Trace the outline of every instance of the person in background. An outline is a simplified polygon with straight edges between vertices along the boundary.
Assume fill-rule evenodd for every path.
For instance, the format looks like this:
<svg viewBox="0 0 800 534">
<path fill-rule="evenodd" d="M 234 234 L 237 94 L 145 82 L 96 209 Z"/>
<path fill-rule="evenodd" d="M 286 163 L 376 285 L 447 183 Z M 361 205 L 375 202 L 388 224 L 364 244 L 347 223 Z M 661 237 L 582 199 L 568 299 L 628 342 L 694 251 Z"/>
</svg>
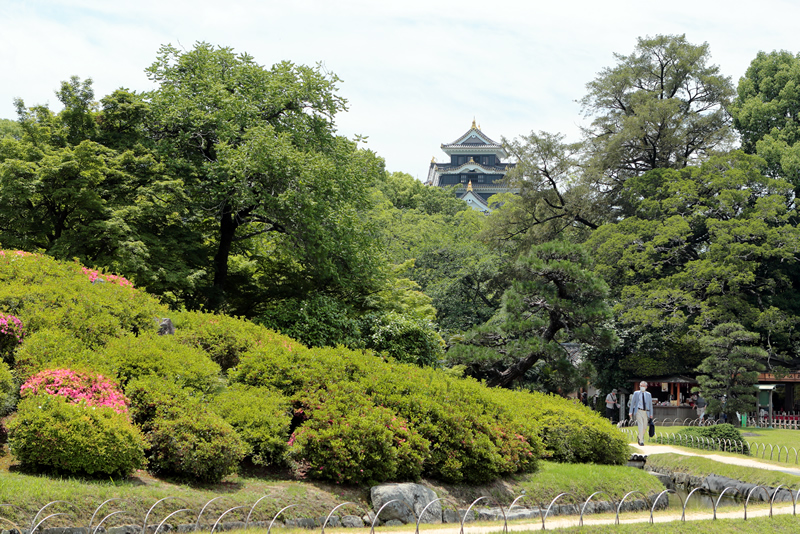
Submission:
<svg viewBox="0 0 800 534">
<path fill-rule="evenodd" d="M 700 424 L 702 424 L 704 420 L 705 410 L 706 410 L 707 402 L 699 392 L 695 403 Z"/>
<path fill-rule="evenodd" d="M 616 423 L 616 414 L 620 406 L 616 397 L 617 389 L 612 389 L 612 391 L 607 395 L 605 400 L 606 406 L 606 416 L 612 424 Z"/>
<path fill-rule="evenodd" d="M 631 403 L 629 413 L 629 418 L 636 421 L 638 429 L 638 444 L 643 447 L 645 431 L 649 421 L 653 416 L 652 395 L 646 391 L 647 387 L 647 382 L 643 380 L 640 384 L 640 389 L 631 396 Z"/>
</svg>

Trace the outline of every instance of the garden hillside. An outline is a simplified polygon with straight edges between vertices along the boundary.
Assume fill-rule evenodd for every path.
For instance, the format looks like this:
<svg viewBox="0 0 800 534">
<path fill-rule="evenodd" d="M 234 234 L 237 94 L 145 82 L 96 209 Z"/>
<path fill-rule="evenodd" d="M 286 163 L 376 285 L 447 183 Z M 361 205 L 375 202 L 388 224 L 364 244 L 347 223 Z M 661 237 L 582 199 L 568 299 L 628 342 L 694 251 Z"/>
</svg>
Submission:
<svg viewBox="0 0 800 534">
<path fill-rule="evenodd" d="M 0 406 L 4 429 L 0 433 L 21 470 L 38 473 L 123 477 L 144 466 L 154 474 L 187 481 L 214 482 L 238 470 L 244 464 L 289 468 L 296 477 L 355 484 L 432 478 L 447 482 L 482 483 L 506 475 L 534 471 L 542 458 L 563 462 L 623 463 L 628 449 L 624 439 L 608 422 L 582 406 L 549 395 L 488 388 L 474 380 L 455 377 L 452 372 L 397 363 L 367 351 L 355 351 L 343 347 L 311 349 L 286 336 L 241 319 L 201 312 L 171 312 L 152 296 L 133 287 L 126 279 L 44 256 L 17 251 L 0 251 Z M 167 317 L 174 325 L 174 332 L 164 324 Z"/>
</svg>

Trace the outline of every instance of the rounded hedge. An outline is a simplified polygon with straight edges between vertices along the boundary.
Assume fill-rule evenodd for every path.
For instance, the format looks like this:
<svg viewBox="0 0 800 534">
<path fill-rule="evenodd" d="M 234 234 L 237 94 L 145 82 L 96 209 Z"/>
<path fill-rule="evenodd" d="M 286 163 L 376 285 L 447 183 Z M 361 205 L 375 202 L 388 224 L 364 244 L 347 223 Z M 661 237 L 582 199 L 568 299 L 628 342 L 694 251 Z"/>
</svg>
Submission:
<svg viewBox="0 0 800 534">
<path fill-rule="evenodd" d="M 217 482 L 225 476 L 237 472 L 240 463 L 249 450 L 248 446 L 222 417 L 210 411 L 198 391 L 180 385 L 170 380 L 151 375 L 130 381 L 125 390 L 130 399 L 130 413 L 134 422 L 140 425 L 144 433 L 147 446 L 146 454 L 149 470 L 154 473 L 196 482 Z"/>
<path fill-rule="evenodd" d="M 240 355 L 256 345 L 277 335 L 259 326 L 244 319 L 215 314 L 185 311 L 175 315 L 175 338 L 184 344 L 203 350 L 224 371 L 236 366 L 239 362 Z"/>
<path fill-rule="evenodd" d="M 407 421 L 399 417 L 390 409 L 373 405 L 364 397 L 358 399 L 359 393 L 351 390 L 347 393 L 333 393 L 311 416 L 290 438 L 288 456 L 297 475 L 328 480 L 338 483 L 371 484 L 389 481 L 417 480 L 422 473 L 424 464 L 429 456 L 429 442 L 412 429 Z"/>
<path fill-rule="evenodd" d="M 216 483 L 226 476 L 236 472 L 248 449 L 232 427 L 219 416 L 202 409 L 199 405 L 190 406 L 182 413 L 173 412 L 170 416 L 157 416 L 144 426 L 147 445 L 148 468 L 152 473 L 197 482 Z"/>
<path fill-rule="evenodd" d="M 67 367 L 74 369 L 90 369 L 110 375 L 114 374 L 112 368 L 105 362 L 100 360 L 94 352 L 90 350 L 86 344 L 69 331 L 54 327 L 41 329 L 26 337 L 24 342 L 16 352 L 15 369 L 20 380 L 26 380 L 31 376 L 46 368 Z"/>
<path fill-rule="evenodd" d="M 167 335 L 161 336 L 154 333 L 149 333 L 137 336 L 127 335 L 110 340 L 99 355 L 113 368 L 121 383 L 125 384 L 132 379 L 153 375 L 174 381 L 180 385 L 205 393 L 212 392 L 220 387 L 220 367 L 210 359 L 206 353 L 199 349 L 182 344 L 172 336 Z"/>
<path fill-rule="evenodd" d="M 292 417 L 289 400 L 280 393 L 267 389 L 235 384 L 210 400 L 209 408 L 220 416 L 233 427 L 249 448 L 248 456 L 254 465 L 268 465 L 282 462 L 289 437 L 289 430 Z"/>
<path fill-rule="evenodd" d="M 94 271 L 87 270 L 76 262 L 60 262 L 47 256 L 16 251 L 0 251 L 0 310 L 14 310 L 14 315 L 22 321 L 26 336 L 45 328 L 58 328 L 68 331 L 92 348 L 102 346 L 105 342 L 126 332 L 135 333 L 153 331 L 158 327 L 153 318 L 164 314 L 164 308 L 156 298 L 134 288 L 109 281 L 97 282 Z M 104 280 L 109 277 L 99 272 Z"/>
<path fill-rule="evenodd" d="M 0 360 L 0 417 L 1 417 L 12 411 L 16 402 L 17 394 L 17 389 L 13 374 L 9 366 Z"/>
<path fill-rule="evenodd" d="M 83 404 L 75 404 L 60 396 L 40 395 L 21 400 L 8 425 L 10 450 L 24 468 L 39 471 L 51 471 L 100 477 L 123 477 L 144 466 L 144 442 L 140 433 L 128 420 L 126 416 L 106 407 L 90 407 Z"/>
</svg>

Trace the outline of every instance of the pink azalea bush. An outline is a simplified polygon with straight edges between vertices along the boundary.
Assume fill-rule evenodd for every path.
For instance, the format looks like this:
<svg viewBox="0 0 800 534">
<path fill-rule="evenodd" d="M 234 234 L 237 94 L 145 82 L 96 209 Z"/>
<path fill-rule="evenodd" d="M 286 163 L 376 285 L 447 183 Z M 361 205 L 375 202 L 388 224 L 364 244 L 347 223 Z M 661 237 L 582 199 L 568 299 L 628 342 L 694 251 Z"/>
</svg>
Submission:
<svg viewBox="0 0 800 534">
<path fill-rule="evenodd" d="M 49 369 L 40 372 L 30 378 L 21 386 L 20 395 L 23 399 L 35 395 L 56 395 L 65 397 L 74 404 L 84 403 L 88 406 L 108 406 L 118 413 L 128 413 L 128 402 L 116 383 L 100 375 L 87 372 L 74 371 L 70 369 Z"/>
<path fill-rule="evenodd" d="M 22 321 L 17 317 L 13 315 L 7 315 L 0 313 L 0 334 L 4 334 L 16 338 L 17 342 L 21 343 L 24 336 L 25 335 Z"/>
<path fill-rule="evenodd" d="M 119 285 L 125 287 L 133 287 L 133 283 L 121 276 L 110 274 L 101 274 L 98 270 L 82 267 L 82 272 L 89 277 L 90 282 L 94 282 L 99 279 L 99 280 Z"/>
<path fill-rule="evenodd" d="M 7 254 L 13 257 L 14 256 L 30 256 L 34 255 L 34 254 L 27 252 L 18 250 L 16 251 L 8 251 L 0 250 L 0 256 L 5 257 L 7 256 Z"/>
</svg>

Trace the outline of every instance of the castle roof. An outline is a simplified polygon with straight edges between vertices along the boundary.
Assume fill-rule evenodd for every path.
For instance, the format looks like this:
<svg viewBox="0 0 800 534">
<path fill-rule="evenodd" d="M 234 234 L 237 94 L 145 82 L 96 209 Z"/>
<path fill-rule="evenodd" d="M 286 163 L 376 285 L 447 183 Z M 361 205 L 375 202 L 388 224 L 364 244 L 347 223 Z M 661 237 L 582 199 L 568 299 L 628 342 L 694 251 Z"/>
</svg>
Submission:
<svg viewBox="0 0 800 534">
<path fill-rule="evenodd" d="M 483 133 L 473 120 L 471 128 L 453 142 L 441 145 L 442 150 L 449 155 L 461 153 L 482 154 L 494 154 L 499 158 L 504 158 L 508 156 L 501 144 L 491 139 Z"/>
</svg>

